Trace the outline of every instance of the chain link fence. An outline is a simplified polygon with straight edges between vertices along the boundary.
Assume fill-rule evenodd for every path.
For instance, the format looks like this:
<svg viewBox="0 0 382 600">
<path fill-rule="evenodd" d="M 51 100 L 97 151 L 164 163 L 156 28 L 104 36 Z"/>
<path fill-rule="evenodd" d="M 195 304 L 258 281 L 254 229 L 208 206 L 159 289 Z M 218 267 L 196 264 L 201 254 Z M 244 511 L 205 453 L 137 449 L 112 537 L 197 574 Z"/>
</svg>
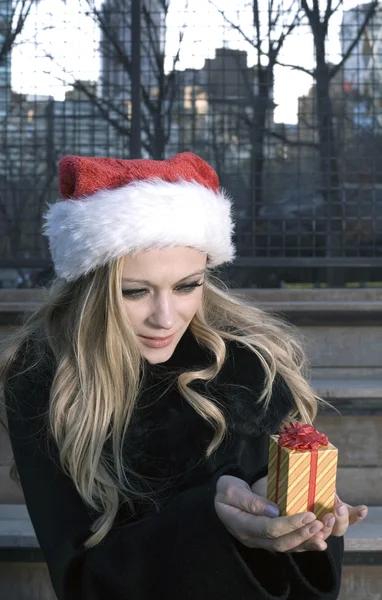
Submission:
<svg viewBox="0 0 382 600">
<path fill-rule="evenodd" d="M 64 154 L 162 159 L 183 151 L 193 151 L 215 167 L 222 183 L 234 200 L 238 257 L 235 264 L 223 270 L 236 285 L 245 287 L 301 284 L 330 286 L 380 284 L 382 251 L 382 11 L 377 1 L 367 3 L 266 0 L 79 0 L 0 0 L 0 281 L 4 287 L 40 285 L 52 274 L 46 239 L 41 236 L 42 215 L 48 203 L 58 200 L 57 163 Z"/>
</svg>

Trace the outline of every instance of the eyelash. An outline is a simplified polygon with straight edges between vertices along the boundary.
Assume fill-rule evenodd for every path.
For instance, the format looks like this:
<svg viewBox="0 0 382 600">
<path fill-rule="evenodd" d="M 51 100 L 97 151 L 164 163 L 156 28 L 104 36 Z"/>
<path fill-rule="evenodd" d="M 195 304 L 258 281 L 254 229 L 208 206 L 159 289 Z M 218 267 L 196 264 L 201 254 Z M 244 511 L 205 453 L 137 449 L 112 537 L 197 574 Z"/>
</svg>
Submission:
<svg viewBox="0 0 382 600">
<path fill-rule="evenodd" d="M 122 295 L 131 299 L 137 299 L 142 298 L 144 294 L 141 293 L 148 291 L 145 289 L 141 289 L 137 290 L 122 290 Z M 204 281 L 202 282 L 189 284 L 175 288 L 179 291 L 182 290 L 184 294 L 185 293 L 190 293 L 195 289 L 203 285 Z M 183 290 L 188 290 L 186 291 Z"/>
</svg>

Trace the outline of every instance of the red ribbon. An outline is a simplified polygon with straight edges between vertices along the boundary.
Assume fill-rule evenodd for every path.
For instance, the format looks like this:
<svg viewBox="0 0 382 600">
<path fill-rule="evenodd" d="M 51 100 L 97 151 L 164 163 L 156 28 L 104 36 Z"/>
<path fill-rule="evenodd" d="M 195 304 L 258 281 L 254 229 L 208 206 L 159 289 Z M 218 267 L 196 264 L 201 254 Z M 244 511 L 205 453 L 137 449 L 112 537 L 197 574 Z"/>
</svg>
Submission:
<svg viewBox="0 0 382 600">
<path fill-rule="evenodd" d="M 312 425 L 295 422 L 290 422 L 288 426 L 285 426 L 279 434 L 278 445 L 277 470 L 276 491 L 276 505 L 278 500 L 279 472 L 281 456 L 281 447 L 287 447 L 296 450 L 309 450 L 311 453 L 310 476 L 309 482 L 308 503 L 307 510 L 314 512 L 318 455 L 318 448 L 321 446 L 327 446 L 329 442 L 327 436 L 317 431 Z"/>
</svg>

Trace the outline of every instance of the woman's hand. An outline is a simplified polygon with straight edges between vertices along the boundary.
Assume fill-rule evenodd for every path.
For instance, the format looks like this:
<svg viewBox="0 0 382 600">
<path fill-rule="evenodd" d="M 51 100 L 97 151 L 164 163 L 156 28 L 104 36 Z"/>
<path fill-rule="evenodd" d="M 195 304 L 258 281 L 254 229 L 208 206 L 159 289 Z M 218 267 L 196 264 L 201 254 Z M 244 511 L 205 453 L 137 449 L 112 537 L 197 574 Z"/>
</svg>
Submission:
<svg viewBox="0 0 382 600">
<path fill-rule="evenodd" d="M 286 517 L 279 517 L 277 507 L 263 496 L 257 495 L 245 481 L 233 476 L 224 475 L 218 479 L 215 498 L 215 509 L 218 516 L 229 532 L 244 545 L 251 548 L 256 547 L 279 552 L 299 552 L 310 549 L 308 544 L 314 535 L 323 530 L 324 524 L 316 519 L 313 513 L 308 512 Z"/>
<path fill-rule="evenodd" d="M 252 488 L 244 481 L 235 477 L 226 475 L 219 478 L 216 489 L 215 502 L 215 509 L 218 516 L 230 533 L 243 544 L 249 547 L 257 547 L 280 552 L 301 552 L 309 550 L 324 550 L 328 547 L 325 541 L 329 535 L 342 536 L 346 531 L 349 525 L 357 523 L 364 519 L 367 514 L 367 507 L 363 506 L 352 507 L 341 502 L 337 496 L 335 514 L 328 514 L 318 521 L 313 513 L 307 512 L 285 517 L 279 517 L 276 505 L 266 499 L 267 477 L 263 478 L 255 483 Z M 345 510 L 336 512 L 343 505 Z"/>
<path fill-rule="evenodd" d="M 324 550 L 328 547 L 325 541 L 330 535 L 337 536 L 343 536 L 350 525 L 354 525 L 362 521 L 367 516 L 368 510 L 366 505 L 359 505 L 354 507 L 341 501 L 336 494 L 334 513 L 329 513 L 323 516 L 321 520 L 324 526 L 321 531 L 311 537 L 308 544 L 304 544 L 302 548 L 299 548 L 294 551 L 300 551 L 305 549 Z M 267 476 L 254 483 L 251 489 L 254 493 L 266 496 L 267 490 Z"/>
<path fill-rule="evenodd" d="M 368 510 L 367 506 L 363 505 L 359 505 L 354 507 L 341 501 L 339 497 L 336 495 L 334 511 L 323 516 L 322 521 L 325 527 L 318 533 L 317 540 L 312 539 L 313 544 L 317 542 L 318 548 L 316 549 L 326 549 L 327 546 L 324 540 L 326 540 L 330 535 L 337 536 L 341 536 L 345 534 L 349 526 L 354 525 L 359 523 L 367 516 Z"/>
</svg>

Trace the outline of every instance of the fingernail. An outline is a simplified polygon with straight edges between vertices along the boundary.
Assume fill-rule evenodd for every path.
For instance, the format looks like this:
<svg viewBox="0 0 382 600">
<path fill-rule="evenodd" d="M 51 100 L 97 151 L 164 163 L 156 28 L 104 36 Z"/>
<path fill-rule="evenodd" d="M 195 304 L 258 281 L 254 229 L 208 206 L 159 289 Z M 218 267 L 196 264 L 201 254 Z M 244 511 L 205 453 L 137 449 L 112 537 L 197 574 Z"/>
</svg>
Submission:
<svg viewBox="0 0 382 600">
<path fill-rule="evenodd" d="M 319 522 L 315 523 L 309 528 L 309 533 L 313 534 L 318 532 L 321 528 L 321 523 L 317 523 Z"/>
<path fill-rule="evenodd" d="M 268 505 L 265 506 L 264 510 L 264 514 L 265 516 L 273 518 L 279 516 L 280 513 L 278 508 L 277 506 L 268 504 Z"/>
<path fill-rule="evenodd" d="M 357 513 L 359 517 L 363 518 L 365 517 L 367 513 L 367 509 L 363 509 L 359 511 L 357 512 L 359 513 Z"/>
<path fill-rule="evenodd" d="M 336 508 L 336 511 L 339 516 L 345 516 L 346 512 L 346 508 L 344 504 L 342 504 Z"/>
<path fill-rule="evenodd" d="M 327 521 L 327 527 L 332 527 L 334 525 L 335 521 L 335 517 L 334 516 L 330 518 Z"/>
</svg>

